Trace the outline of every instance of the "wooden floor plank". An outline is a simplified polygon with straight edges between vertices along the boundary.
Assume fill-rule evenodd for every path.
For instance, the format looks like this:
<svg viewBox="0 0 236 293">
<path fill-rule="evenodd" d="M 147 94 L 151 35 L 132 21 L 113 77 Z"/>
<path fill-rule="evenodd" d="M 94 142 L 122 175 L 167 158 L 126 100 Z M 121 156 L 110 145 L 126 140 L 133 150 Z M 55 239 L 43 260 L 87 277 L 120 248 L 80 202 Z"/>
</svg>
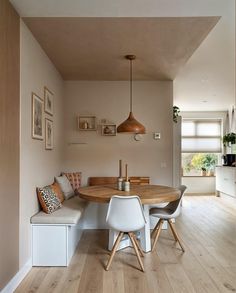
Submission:
<svg viewBox="0 0 236 293">
<path fill-rule="evenodd" d="M 33 268 L 15 291 L 17 293 L 120 293 L 166 293 L 191 292 L 203 293 L 236 292 L 236 256 L 235 252 L 236 242 L 236 199 L 225 196 L 220 197 L 208 196 L 184 196 L 182 212 L 175 225 L 179 235 L 186 249 L 186 253 L 183 253 L 171 234 L 171 231 L 162 231 L 154 253 L 146 253 L 143 259 L 145 269 L 145 273 L 141 272 L 134 252 L 132 248 L 125 249 L 116 253 L 112 264 L 108 272 L 104 269 L 110 255 L 107 249 L 108 233 L 104 230 L 85 230 L 76 252 L 68 268 Z"/>
</svg>

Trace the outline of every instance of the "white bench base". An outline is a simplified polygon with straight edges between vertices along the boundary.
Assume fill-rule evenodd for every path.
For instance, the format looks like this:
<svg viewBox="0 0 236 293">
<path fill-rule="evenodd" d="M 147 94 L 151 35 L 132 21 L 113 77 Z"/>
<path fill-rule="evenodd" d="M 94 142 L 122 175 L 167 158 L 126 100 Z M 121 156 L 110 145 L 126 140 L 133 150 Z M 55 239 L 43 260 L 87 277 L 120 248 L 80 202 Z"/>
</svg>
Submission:
<svg viewBox="0 0 236 293">
<path fill-rule="evenodd" d="M 82 234 L 83 230 L 79 229 L 78 225 L 51 224 L 50 224 L 32 224 L 32 266 L 68 266 L 71 259 L 75 251 Z"/>
</svg>

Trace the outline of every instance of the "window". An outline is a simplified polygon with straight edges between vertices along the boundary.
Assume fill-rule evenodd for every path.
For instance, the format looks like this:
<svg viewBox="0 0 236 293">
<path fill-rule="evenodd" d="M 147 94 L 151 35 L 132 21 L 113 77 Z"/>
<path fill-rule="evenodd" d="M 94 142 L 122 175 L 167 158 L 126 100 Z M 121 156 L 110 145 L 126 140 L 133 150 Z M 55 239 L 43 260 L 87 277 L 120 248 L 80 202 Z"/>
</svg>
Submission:
<svg viewBox="0 0 236 293">
<path fill-rule="evenodd" d="M 183 119 L 182 124 L 182 160 L 183 176 L 201 176 L 207 172 L 208 175 L 213 175 L 215 167 L 220 160 L 222 149 L 222 142 L 221 137 L 222 133 L 221 120 L 213 119 Z"/>
</svg>

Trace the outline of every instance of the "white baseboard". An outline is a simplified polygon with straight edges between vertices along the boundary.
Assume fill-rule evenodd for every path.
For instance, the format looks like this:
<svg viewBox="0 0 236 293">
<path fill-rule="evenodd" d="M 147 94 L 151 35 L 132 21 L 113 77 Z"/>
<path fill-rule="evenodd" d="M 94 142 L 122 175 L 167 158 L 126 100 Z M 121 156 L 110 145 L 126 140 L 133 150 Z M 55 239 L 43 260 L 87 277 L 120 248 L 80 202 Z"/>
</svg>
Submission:
<svg viewBox="0 0 236 293">
<path fill-rule="evenodd" d="M 32 266 L 32 259 L 30 259 L 20 270 L 10 281 L 2 290 L 0 293 L 13 293 L 16 288 L 17 288 L 24 278 L 28 273 L 31 270 Z"/>
</svg>

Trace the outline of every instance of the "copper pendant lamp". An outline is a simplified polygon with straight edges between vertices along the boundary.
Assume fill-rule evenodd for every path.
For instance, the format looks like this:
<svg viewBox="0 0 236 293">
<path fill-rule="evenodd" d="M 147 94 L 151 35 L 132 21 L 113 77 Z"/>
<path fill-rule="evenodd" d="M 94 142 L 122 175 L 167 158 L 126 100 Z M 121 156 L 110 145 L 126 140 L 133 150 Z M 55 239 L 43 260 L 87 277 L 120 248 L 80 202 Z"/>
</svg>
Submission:
<svg viewBox="0 0 236 293">
<path fill-rule="evenodd" d="M 120 133 L 130 133 L 141 134 L 145 134 L 146 131 L 144 126 L 135 119 L 132 110 L 132 83 L 133 79 L 132 74 L 132 61 L 136 59 L 136 56 L 134 55 L 126 55 L 125 58 L 129 60 L 130 60 L 130 110 L 129 117 L 122 123 L 117 127 L 117 132 Z"/>
</svg>

